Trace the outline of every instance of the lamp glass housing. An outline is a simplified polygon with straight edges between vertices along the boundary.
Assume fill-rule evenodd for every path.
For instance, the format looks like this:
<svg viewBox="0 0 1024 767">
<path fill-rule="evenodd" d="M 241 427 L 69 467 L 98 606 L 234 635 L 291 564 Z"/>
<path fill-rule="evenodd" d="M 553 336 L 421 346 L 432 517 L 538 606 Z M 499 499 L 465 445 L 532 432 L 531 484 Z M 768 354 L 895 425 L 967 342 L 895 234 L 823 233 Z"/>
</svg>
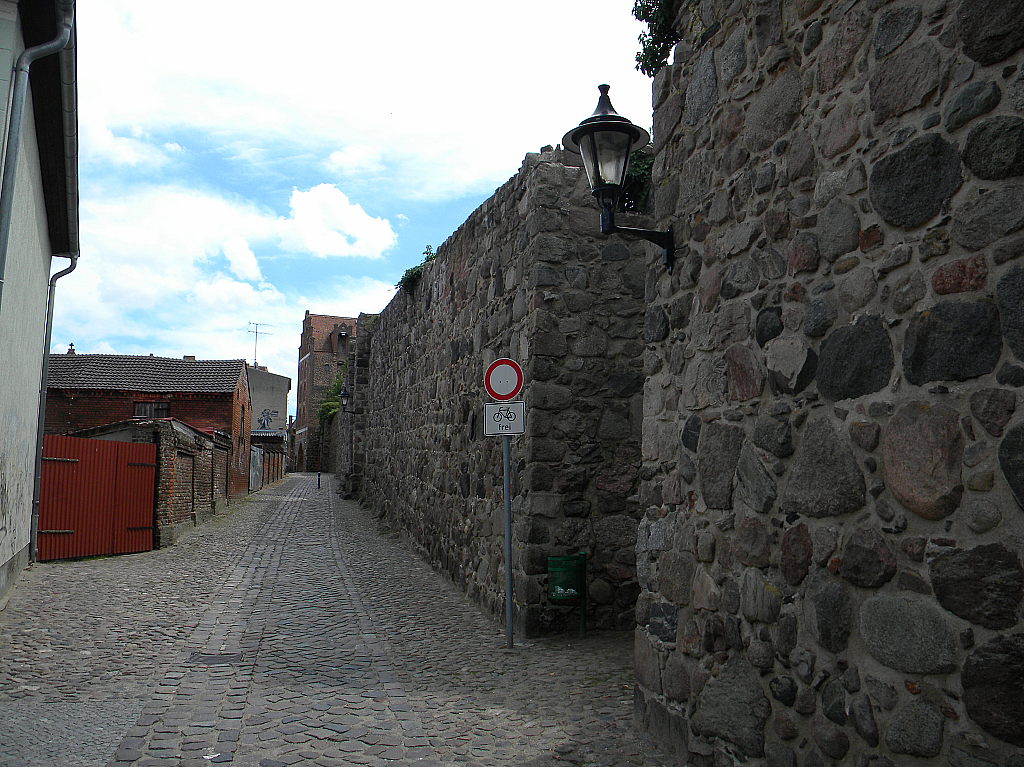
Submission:
<svg viewBox="0 0 1024 767">
<path fill-rule="evenodd" d="M 625 177 L 634 140 L 633 131 L 621 130 L 611 126 L 595 126 L 594 130 L 583 132 L 579 137 L 579 146 L 590 185 L 593 191 L 609 185 L 624 187 Z"/>
<path fill-rule="evenodd" d="M 349 402 L 350 396 L 349 392 L 345 389 L 340 394 L 340 401 L 343 408 L 347 407 Z"/>
<path fill-rule="evenodd" d="M 569 150 L 581 154 L 592 192 L 602 205 L 610 205 L 613 211 L 624 184 L 631 152 L 645 147 L 650 141 L 650 135 L 644 130 L 616 112 L 610 101 L 608 85 L 599 85 L 600 98 L 593 114 L 581 122 L 579 126 L 565 134 L 562 145 Z"/>
</svg>

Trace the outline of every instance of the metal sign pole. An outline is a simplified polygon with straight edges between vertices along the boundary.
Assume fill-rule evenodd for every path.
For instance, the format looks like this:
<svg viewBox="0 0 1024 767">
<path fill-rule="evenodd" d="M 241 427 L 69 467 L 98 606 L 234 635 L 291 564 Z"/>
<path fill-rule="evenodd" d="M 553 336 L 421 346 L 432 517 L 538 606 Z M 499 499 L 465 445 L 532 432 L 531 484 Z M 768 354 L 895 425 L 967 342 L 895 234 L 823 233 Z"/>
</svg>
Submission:
<svg viewBox="0 0 1024 767">
<path fill-rule="evenodd" d="M 505 604 L 506 640 L 506 647 L 512 649 L 514 644 L 513 633 L 513 580 L 512 557 L 512 521 L 510 483 L 510 458 L 511 436 L 502 434 L 503 451 L 505 530 L 504 551 L 506 575 Z"/>
<path fill-rule="evenodd" d="M 515 361 L 505 357 L 491 362 L 484 375 L 484 387 L 488 394 L 500 404 L 485 404 L 483 431 L 485 436 L 501 436 L 503 449 L 504 525 L 505 529 L 504 552 L 506 571 L 505 599 L 506 649 L 514 648 L 513 613 L 512 527 L 510 473 L 511 434 L 525 434 L 525 403 L 511 401 L 523 388 L 523 372 L 521 366 Z"/>
</svg>

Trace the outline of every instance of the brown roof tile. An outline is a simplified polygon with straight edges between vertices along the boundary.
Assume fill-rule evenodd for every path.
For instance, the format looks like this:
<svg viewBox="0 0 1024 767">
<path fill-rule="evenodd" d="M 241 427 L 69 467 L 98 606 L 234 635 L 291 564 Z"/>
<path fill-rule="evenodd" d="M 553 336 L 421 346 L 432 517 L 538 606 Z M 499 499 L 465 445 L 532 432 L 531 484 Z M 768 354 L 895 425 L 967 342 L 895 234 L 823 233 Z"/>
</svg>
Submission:
<svg viewBox="0 0 1024 767">
<path fill-rule="evenodd" d="M 48 387 L 59 389 L 103 389 L 145 392 L 233 392 L 245 367 L 245 360 L 188 360 L 150 356 L 110 355 L 103 354 L 50 354 Z"/>
</svg>

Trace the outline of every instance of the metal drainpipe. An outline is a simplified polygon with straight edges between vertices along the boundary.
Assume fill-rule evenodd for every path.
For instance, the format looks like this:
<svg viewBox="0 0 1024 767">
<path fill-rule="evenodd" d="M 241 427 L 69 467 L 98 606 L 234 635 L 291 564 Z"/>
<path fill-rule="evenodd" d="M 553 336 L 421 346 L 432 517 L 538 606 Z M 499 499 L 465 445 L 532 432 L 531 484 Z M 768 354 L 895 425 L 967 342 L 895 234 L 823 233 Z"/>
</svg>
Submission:
<svg viewBox="0 0 1024 767">
<path fill-rule="evenodd" d="M 43 439 L 45 424 L 45 414 L 48 385 L 48 363 L 52 332 L 56 281 L 75 270 L 80 254 L 79 221 L 78 144 L 77 117 L 77 93 L 75 60 L 76 36 L 74 27 L 66 27 L 69 31 L 68 38 L 60 55 L 61 88 L 63 109 L 62 113 L 64 140 L 69 248 L 70 253 L 57 255 L 69 257 L 71 262 L 68 267 L 52 275 L 49 279 L 46 320 L 42 353 L 35 453 L 34 479 L 30 539 L 30 561 L 37 561 Z M 60 3 L 66 23 L 70 23 L 74 14 L 74 1 Z"/>
<path fill-rule="evenodd" d="M 38 547 L 39 515 L 41 488 L 41 474 L 46 401 L 48 385 L 48 362 L 53 320 L 53 310 L 56 281 L 76 269 L 79 253 L 70 254 L 71 262 L 67 268 L 52 275 L 49 282 L 45 337 L 41 368 L 34 469 L 34 479 L 30 535 L 30 561 L 37 561 Z"/>
<path fill-rule="evenodd" d="M 0 182 L 0 309 L 2 309 L 3 288 L 12 222 L 17 161 L 19 152 L 23 119 L 28 92 L 30 66 L 38 59 L 57 53 L 66 47 L 71 39 L 74 14 L 74 0 L 58 0 L 58 11 L 60 15 L 58 34 L 52 41 L 27 49 L 21 53 L 15 66 L 15 74 L 10 109 L 9 129 L 2 178 Z"/>
</svg>

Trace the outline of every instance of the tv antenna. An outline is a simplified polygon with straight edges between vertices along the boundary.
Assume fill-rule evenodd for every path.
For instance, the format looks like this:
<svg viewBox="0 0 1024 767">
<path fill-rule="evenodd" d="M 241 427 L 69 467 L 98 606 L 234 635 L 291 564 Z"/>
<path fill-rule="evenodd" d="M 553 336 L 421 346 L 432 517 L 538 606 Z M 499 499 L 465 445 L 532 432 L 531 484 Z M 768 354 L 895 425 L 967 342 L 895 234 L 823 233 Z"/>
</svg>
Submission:
<svg viewBox="0 0 1024 767">
<path fill-rule="evenodd" d="M 268 323 L 258 323 L 250 321 L 248 324 L 255 327 L 255 331 L 251 329 L 246 332 L 255 335 L 254 342 L 254 351 L 253 358 L 255 367 L 257 364 L 257 356 L 258 340 L 261 334 L 266 335 L 271 335 L 273 334 L 266 331 L 261 331 L 259 327 L 274 326 Z"/>
</svg>

